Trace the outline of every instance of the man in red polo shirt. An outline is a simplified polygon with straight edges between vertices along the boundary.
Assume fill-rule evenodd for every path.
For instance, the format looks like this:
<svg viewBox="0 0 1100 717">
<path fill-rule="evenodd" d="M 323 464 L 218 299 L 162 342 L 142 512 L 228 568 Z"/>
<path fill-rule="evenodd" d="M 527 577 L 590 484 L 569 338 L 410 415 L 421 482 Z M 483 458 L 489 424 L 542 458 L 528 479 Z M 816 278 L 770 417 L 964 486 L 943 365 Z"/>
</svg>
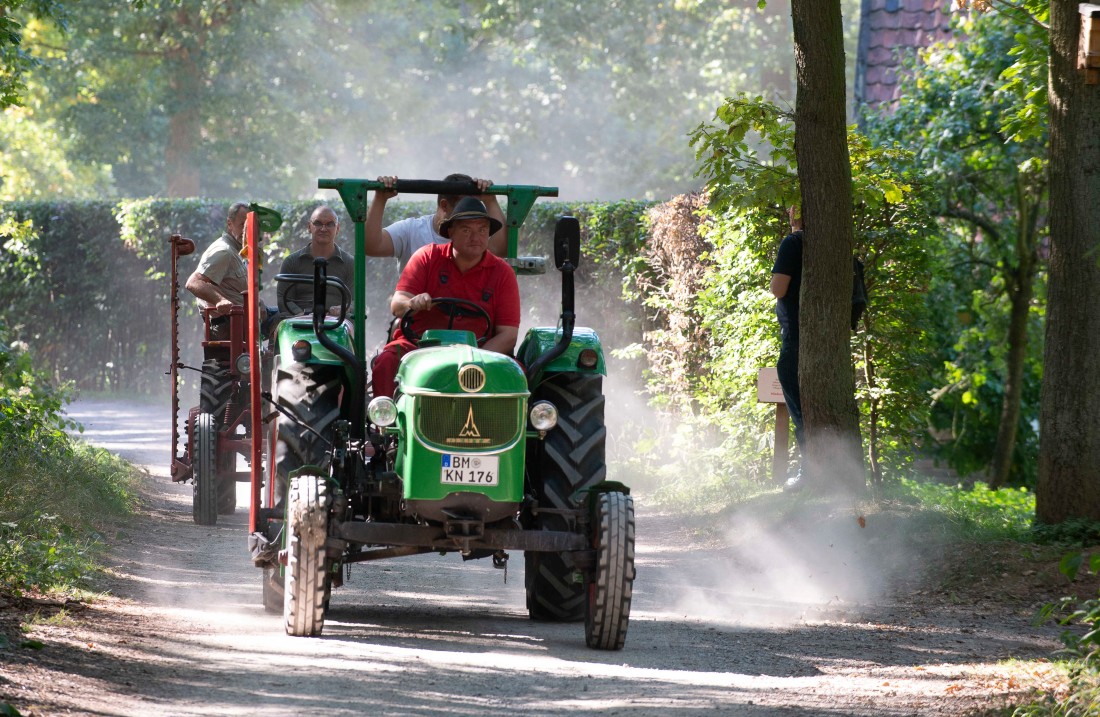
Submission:
<svg viewBox="0 0 1100 717">
<path fill-rule="evenodd" d="M 440 226 L 440 234 L 451 242 L 424 246 L 415 253 L 402 273 L 391 301 L 391 313 L 399 318 L 411 309 L 414 313 L 415 329 L 421 333 L 427 329 L 448 327 L 450 316 L 432 305 L 433 299 L 446 297 L 466 300 L 484 308 L 492 322 L 488 337 L 481 348 L 510 355 L 514 350 L 518 336 L 520 313 L 518 282 L 512 268 L 503 260 L 488 251 L 489 237 L 501 229 L 501 222 L 489 214 L 484 203 L 475 197 L 465 197 L 456 204 L 452 213 Z M 374 396 L 394 396 L 396 371 L 402 356 L 417 347 L 398 331 L 394 340 L 388 343 L 372 364 Z M 453 321 L 453 328 L 481 334 L 484 330 L 484 320 L 475 316 L 458 316 Z"/>
</svg>

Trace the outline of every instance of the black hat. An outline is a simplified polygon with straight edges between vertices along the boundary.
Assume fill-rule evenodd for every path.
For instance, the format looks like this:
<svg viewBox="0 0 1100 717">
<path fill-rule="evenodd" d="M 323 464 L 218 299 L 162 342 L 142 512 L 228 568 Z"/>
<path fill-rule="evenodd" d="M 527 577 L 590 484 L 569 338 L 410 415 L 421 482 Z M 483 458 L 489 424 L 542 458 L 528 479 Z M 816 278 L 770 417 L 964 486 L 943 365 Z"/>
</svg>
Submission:
<svg viewBox="0 0 1100 717">
<path fill-rule="evenodd" d="M 458 201 L 449 217 L 440 224 L 439 233 L 443 238 L 449 238 L 449 231 L 451 226 L 455 221 L 471 219 L 487 219 L 490 224 L 490 236 L 501 230 L 502 222 L 488 214 L 485 204 L 477 198 L 472 196 L 467 196 Z"/>
</svg>

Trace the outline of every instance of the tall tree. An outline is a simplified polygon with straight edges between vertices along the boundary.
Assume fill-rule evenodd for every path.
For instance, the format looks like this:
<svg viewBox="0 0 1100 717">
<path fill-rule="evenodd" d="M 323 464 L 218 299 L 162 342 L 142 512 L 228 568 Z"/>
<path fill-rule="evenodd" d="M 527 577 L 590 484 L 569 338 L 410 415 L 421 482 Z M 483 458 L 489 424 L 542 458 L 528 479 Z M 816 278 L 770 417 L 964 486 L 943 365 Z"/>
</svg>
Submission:
<svg viewBox="0 0 1100 717">
<path fill-rule="evenodd" d="M 899 141 L 914 151 L 918 169 L 940 198 L 937 214 L 945 219 L 960 269 L 959 298 L 967 315 L 980 317 L 956 327 L 945 363 L 948 368 L 943 387 L 936 392 L 937 406 L 952 409 L 935 412 L 933 420 L 953 427 L 961 414 L 968 429 L 956 431 L 944 446 L 954 465 L 964 473 L 991 466 L 989 487 L 1000 488 L 1012 478 L 1034 484 L 1034 448 L 1028 461 L 1020 461 L 1016 437 L 1034 420 L 1037 403 L 1021 418 L 1024 393 L 1037 395 L 1039 374 L 1026 368 L 1038 363 L 1039 347 L 1029 350 L 1029 328 L 1039 329 L 1040 313 L 1034 305 L 1035 289 L 1042 265 L 1039 249 L 1046 225 L 1046 127 L 1037 127 L 1034 135 L 1009 137 L 1003 127 L 1025 103 L 1017 93 L 1005 90 L 1001 77 L 1013 62 L 1010 52 L 1022 36 L 1035 35 L 1045 47 L 1047 32 L 1037 20 L 1017 11 L 973 15 L 959 21 L 968 41 L 935 45 L 916 58 L 898 80 L 904 99 L 897 108 L 868 119 L 868 129 L 882 142 Z M 1001 409 L 996 413 L 986 407 L 999 399 Z M 1037 82 L 1045 86 L 1045 53 L 1043 75 Z"/>
<path fill-rule="evenodd" d="M 855 401 L 854 371 L 849 348 L 852 280 L 852 180 L 846 130 L 846 106 L 842 14 L 839 0 L 792 0 L 797 86 L 795 118 L 795 145 L 805 227 L 800 323 L 799 381 L 806 429 L 808 478 L 859 492 L 867 489 L 861 455 L 858 413 Z"/>
<path fill-rule="evenodd" d="M 1100 374 L 1096 369 L 1100 346 L 1100 170 L 1100 84 L 1087 84 L 1084 73 L 1077 70 L 1081 17 L 1075 0 L 1053 0 L 1050 4 L 1050 169 L 1051 243 L 1045 361 L 1040 416 L 1039 482 L 1036 494 L 1037 521 L 1054 524 L 1075 518 L 1100 520 L 1100 480 L 1096 479 L 1100 458 L 1100 432 L 1095 423 L 1100 400 Z"/>
</svg>

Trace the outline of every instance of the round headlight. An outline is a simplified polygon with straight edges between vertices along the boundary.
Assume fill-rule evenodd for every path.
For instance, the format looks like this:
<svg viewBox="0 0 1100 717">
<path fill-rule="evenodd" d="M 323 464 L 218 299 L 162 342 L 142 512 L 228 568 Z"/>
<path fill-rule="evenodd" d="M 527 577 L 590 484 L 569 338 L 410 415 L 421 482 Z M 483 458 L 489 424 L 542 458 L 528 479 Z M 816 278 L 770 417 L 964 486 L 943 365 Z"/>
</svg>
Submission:
<svg viewBox="0 0 1100 717">
<path fill-rule="evenodd" d="M 594 369 L 598 363 L 598 353 L 593 349 L 588 348 L 581 351 L 578 357 L 577 363 L 579 367 L 587 369 Z"/>
<path fill-rule="evenodd" d="M 299 339 L 292 344 L 291 351 L 293 359 L 298 362 L 307 362 L 312 356 L 312 352 L 310 343 L 303 339 Z"/>
<path fill-rule="evenodd" d="M 383 427 L 390 426 L 396 421 L 397 415 L 397 408 L 395 403 L 390 397 L 384 396 L 378 396 L 371 400 L 368 406 L 368 416 L 371 422 L 378 426 Z"/>
<path fill-rule="evenodd" d="M 248 376 L 250 373 L 251 362 L 250 361 L 250 355 L 247 353 L 242 353 L 236 358 L 235 367 L 238 373 L 244 376 Z"/>
<path fill-rule="evenodd" d="M 547 431 L 556 426 L 558 418 L 558 411 L 554 405 L 548 401 L 538 401 L 531 406 L 530 411 L 530 418 L 531 424 L 536 430 L 543 431 Z"/>
</svg>

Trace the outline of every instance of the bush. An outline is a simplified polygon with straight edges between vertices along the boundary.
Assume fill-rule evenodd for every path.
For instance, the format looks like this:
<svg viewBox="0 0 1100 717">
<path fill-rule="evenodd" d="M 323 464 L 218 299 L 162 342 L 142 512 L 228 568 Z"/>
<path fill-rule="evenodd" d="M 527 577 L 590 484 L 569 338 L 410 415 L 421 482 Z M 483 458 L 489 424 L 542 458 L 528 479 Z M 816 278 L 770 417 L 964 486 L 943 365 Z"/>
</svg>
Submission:
<svg viewBox="0 0 1100 717">
<path fill-rule="evenodd" d="M 81 587 L 94 569 L 94 558 L 103 524 L 128 512 L 134 504 L 135 472 L 129 465 L 105 451 L 74 441 L 66 431 L 78 428 L 61 413 L 68 391 L 52 387 L 33 367 L 30 354 L 18 346 L 7 345 L 0 326 L 0 464 L 4 473 L 0 486 L 0 591 L 17 594 L 30 590 L 49 590 Z"/>
</svg>

